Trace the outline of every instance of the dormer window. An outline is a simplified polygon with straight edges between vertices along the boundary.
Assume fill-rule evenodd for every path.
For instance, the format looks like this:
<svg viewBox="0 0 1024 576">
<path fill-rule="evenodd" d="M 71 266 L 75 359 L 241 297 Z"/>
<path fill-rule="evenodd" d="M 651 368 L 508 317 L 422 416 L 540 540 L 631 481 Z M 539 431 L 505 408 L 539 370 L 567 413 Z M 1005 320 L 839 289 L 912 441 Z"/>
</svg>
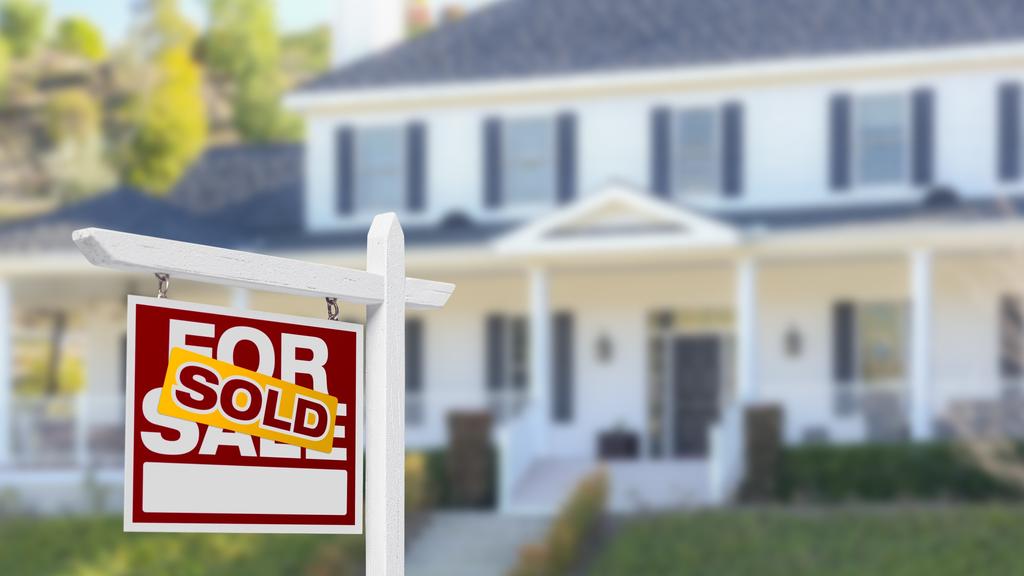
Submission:
<svg viewBox="0 0 1024 576">
<path fill-rule="evenodd" d="M 855 181 L 862 185 L 871 186 L 898 184 L 907 182 L 910 151 L 910 108 L 907 94 L 885 94 L 859 97 L 855 102 L 853 117 L 854 123 L 854 158 L 853 162 Z"/>
<path fill-rule="evenodd" d="M 354 163 L 354 200 L 356 212 L 369 212 L 393 210 L 402 205 L 405 195 L 405 165 L 406 161 L 405 130 L 399 126 L 358 128 L 356 132 Z"/>
<path fill-rule="evenodd" d="M 720 188 L 721 165 L 720 110 L 716 108 L 696 108 L 681 111 L 677 117 L 674 145 L 674 188 L 676 193 L 682 196 L 700 194 L 717 193 Z"/>
<path fill-rule="evenodd" d="M 556 187 L 556 166 L 555 123 L 553 117 L 511 119 L 505 122 L 503 134 L 503 171 L 505 200 L 508 205 L 525 205 L 550 204 L 554 202 Z"/>
</svg>

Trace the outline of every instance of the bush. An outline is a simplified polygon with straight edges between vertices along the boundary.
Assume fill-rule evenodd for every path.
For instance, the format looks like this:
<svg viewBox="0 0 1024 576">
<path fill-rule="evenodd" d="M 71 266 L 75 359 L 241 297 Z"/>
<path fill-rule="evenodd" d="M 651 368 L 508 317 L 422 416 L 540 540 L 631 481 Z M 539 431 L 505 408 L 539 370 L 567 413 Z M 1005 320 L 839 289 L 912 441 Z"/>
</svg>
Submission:
<svg viewBox="0 0 1024 576">
<path fill-rule="evenodd" d="M 510 573 L 510 576 L 558 576 L 567 574 L 580 557 L 582 548 L 586 540 L 595 530 L 604 512 L 608 488 L 607 474 L 603 471 L 599 471 L 586 478 L 578 487 L 555 519 L 543 543 L 525 546 L 520 552 L 519 562 Z"/>
<path fill-rule="evenodd" d="M 434 499 L 434 491 L 428 471 L 427 463 L 428 459 L 426 453 L 411 453 L 406 455 L 405 462 L 405 507 L 407 517 L 424 512 L 432 506 Z"/>
<path fill-rule="evenodd" d="M 451 477 L 449 461 L 450 456 L 448 450 L 442 449 L 420 452 L 425 461 L 425 470 L 434 505 L 443 508 L 492 509 L 496 503 L 496 485 L 497 453 L 493 448 L 489 448 L 487 452 L 488 465 L 483 467 L 485 477 L 481 481 L 485 489 L 477 498 L 469 502 L 460 501 L 457 497 L 452 485 L 458 480 Z"/>
<path fill-rule="evenodd" d="M 1016 488 L 991 476 L 976 466 L 952 444 L 925 444 L 864 445 L 852 446 L 809 446 L 788 448 L 783 451 L 777 495 L 781 500 L 804 500 L 830 502 L 854 500 L 883 501 L 898 499 L 946 499 L 972 501 L 1018 498 L 1022 495 Z"/>
</svg>

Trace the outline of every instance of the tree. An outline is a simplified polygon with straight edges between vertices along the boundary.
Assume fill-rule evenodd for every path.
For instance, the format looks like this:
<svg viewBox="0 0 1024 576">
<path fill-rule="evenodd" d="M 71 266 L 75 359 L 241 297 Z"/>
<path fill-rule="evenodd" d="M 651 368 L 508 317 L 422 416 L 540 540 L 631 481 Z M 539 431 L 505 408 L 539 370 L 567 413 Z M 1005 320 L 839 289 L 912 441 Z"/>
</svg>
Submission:
<svg viewBox="0 0 1024 576">
<path fill-rule="evenodd" d="M 244 140 L 251 141 L 295 140 L 301 133 L 301 124 L 298 119 L 283 110 L 280 103 L 285 84 L 280 68 L 280 46 L 273 4 L 270 0 L 209 0 L 209 26 L 204 45 L 204 59 L 210 69 L 229 83 L 233 108 L 233 125 Z"/>
<path fill-rule="evenodd" d="M 87 19 L 80 17 L 70 17 L 61 21 L 58 27 L 54 44 L 57 49 L 67 53 L 83 57 L 93 61 L 99 61 L 106 57 L 106 47 L 102 33 L 99 28 Z"/>
<path fill-rule="evenodd" d="M 46 5 L 35 0 L 6 0 L 0 8 L 0 32 L 9 45 L 12 53 L 15 57 L 22 58 L 31 54 L 43 39 L 44 35 L 47 15 L 47 9 Z"/>
<path fill-rule="evenodd" d="M 0 36 L 0 103 L 3 102 L 6 91 L 10 69 L 10 52 L 7 42 Z"/>
<path fill-rule="evenodd" d="M 165 193 L 203 149 L 207 135 L 206 113 L 202 93 L 202 72 L 193 58 L 195 36 L 193 27 L 181 16 L 176 0 L 150 0 L 141 7 L 142 20 L 138 29 L 137 44 L 153 65 L 151 75 L 140 79 L 140 92 L 129 104 L 124 112 L 127 136 L 122 143 L 118 161 L 123 178 L 131 184 L 153 193 Z"/>
<path fill-rule="evenodd" d="M 52 144 L 43 160 L 49 180 L 49 193 L 63 199 L 74 199 L 94 193 L 114 184 L 114 175 L 107 162 L 105 156 L 101 109 L 95 99 L 82 88 L 61 91 L 50 98 L 45 107 L 46 130 Z"/>
</svg>

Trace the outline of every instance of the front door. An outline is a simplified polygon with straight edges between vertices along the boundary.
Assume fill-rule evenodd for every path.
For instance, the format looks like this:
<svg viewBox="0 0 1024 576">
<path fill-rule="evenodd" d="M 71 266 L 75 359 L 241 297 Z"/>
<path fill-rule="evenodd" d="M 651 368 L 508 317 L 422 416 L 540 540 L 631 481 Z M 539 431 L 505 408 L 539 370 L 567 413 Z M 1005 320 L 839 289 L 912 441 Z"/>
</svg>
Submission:
<svg viewBox="0 0 1024 576">
<path fill-rule="evenodd" d="M 672 345 L 672 365 L 670 385 L 670 418 L 671 442 L 673 453 L 676 457 L 702 457 L 708 453 L 710 428 L 718 417 L 718 393 L 720 381 L 719 339 L 715 336 L 688 336 L 675 336 Z"/>
</svg>

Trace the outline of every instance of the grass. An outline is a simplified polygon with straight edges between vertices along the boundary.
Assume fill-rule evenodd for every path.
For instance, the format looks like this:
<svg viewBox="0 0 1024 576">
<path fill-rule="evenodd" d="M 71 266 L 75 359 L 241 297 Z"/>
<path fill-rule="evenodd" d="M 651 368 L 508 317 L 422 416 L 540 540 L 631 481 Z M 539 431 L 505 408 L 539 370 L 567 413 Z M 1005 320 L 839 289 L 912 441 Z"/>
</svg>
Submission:
<svg viewBox="0 0 1024 576">
<path fill-rule="evenodd" d="M 346 536 L 191 534 L 124 534 L 121 517 L 88 517 L 90 518 L 0 519 L 0 574 L 43 576 L 124 576 L 142 574 L 153 576 L 243 575 L 248 576 L 294 575 L 299 576 L 342 576 L 361 573 L 364 543 L 360 537 Z"/>
<path fill-rule="evenodd" d="M 1024 529 L 1024 506 L 959 506 L 923 508 L 840 508 L 799 511 L 779 509 L 740 510 L 658 516 L 627 523 L 594 562 L 594 576 L 649 575 L 726 576 L 756 574 L 760 576 L 796 576 L 807 575 L 856 576 L 882 573 L 888 576 L 940 576 L 1024 574 L 1024 547 L 1020 544 Z"/>
</svg>

